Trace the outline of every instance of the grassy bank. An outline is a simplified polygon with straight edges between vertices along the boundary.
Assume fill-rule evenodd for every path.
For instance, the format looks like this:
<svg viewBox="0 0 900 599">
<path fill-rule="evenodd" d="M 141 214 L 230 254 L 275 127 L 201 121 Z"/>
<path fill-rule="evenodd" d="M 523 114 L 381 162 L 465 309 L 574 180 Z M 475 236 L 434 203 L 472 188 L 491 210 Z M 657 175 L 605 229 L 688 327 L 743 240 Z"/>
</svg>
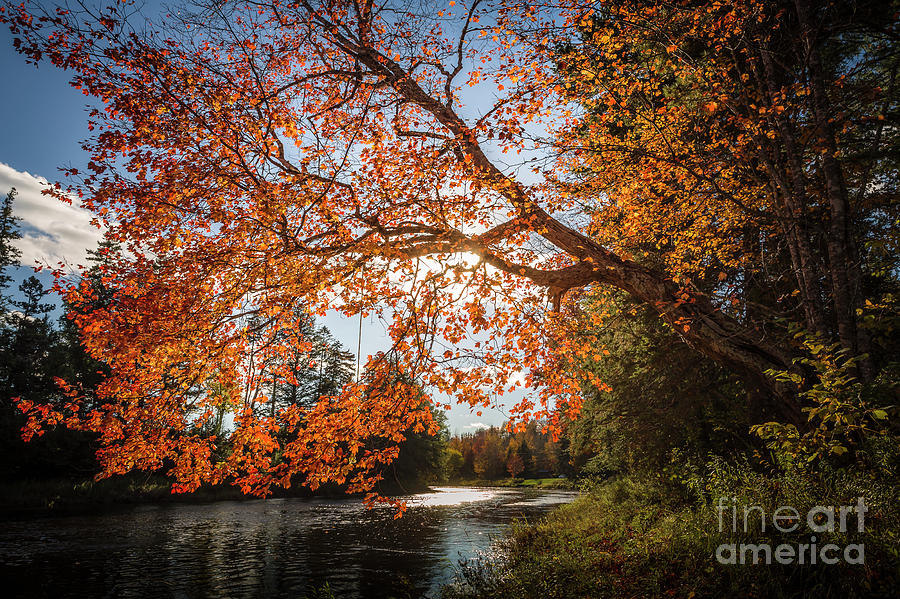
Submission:
<svg viewBox="0 0 900 599">
<path fill-rule="evenodd" d="M 566 490 L 573 490 L 577 489 L 577 483 L 571 479 L 549 478 L 505 478 L 503 479 L 488 480 L 480 479 L 471 479 L 455 481 L 448 483 L 457 486 L 486 487 L 518 487 Z"/>
<path fill-rule="evenodd" d="M 590 487 L 573 503 L 560 508 L 535 525 L 517 525 L 501 547 L 501 558 L 494 562 L 463 565 L 454 584 L 443 589 L 442 599 L 543 598 L 711 597 L 825 597 L 893 597 L 900 580 L 900 557 L 897 545 L 900 528 L 897 489 L 881 488 L 860 480 L 843 480 L 836 476 L 813 483 L 788 477 L 770 478 L 743 474 L 744 480 L 718 481 L 723 486 L 704 489 L 705 499 L 692 498 L 671 488 L 666 482 L 623 479 Z M 794 505 L 802 514 L 830 491 L 842 506 L 860 493 L 870 505 L 863 534 L 820 533 L 819 547 L 831 542 L 843 548 L 850 543 L 865 543 L 865 564 L 851 566 L 841 561 L 834 565 L 720 564 L 714 556 L 722 543 L 793 544 L 809 542 L 809 531 L 804 527 L 794 534 L 773 534 L 771 520 L 764 533 L 752 519 L 747 533 L 720 532 L 714 496 L 736 497 L 739 504 L 761 506 L 770 515 L 778 505 Z"/>
</svg>

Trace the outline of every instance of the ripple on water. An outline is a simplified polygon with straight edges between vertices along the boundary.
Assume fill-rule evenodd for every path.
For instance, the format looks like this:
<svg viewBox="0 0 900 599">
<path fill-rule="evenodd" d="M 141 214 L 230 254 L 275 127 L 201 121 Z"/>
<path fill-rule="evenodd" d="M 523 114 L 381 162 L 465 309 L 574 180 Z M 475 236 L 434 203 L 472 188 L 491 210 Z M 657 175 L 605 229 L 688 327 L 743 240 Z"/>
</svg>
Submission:
<svg viewBox="0 0 900 599">
<path fill-rule="evenodd" d="M 133 597 L 137 598 L 272 597 L 302 597 L 327 582 L 340 598 L 378 598 L 433 591 L 452 576 L 454 566 L 460 559 L 473 559 L 490 551 L 492 540 L 498 538 L 512 518 L 533 518 L 574 497 L 572 493 L 499 489 L 439 487 L 433 492 L 410 496 L 405 517 L 394 521 L 394 509 L 383 507 L 367 511 L 359 500 L 291 499 L 187 505 L 140 506 L 128 512 L 5 522 L 0 529 L 0 577 L 4 582 L 4 597 Z"/>
<path fill-rule="evenodd" d="M 436 507 L 457 506 L 466 503 L 484 501 L 488 501 L 497 497 L 500 492 L 494 489 L 470 488 L 438 487 L 433 492 L 417 494 L 410 497 L 407 501 L 408 506 L 413 507 L 423 506 L 426 507 Z"/>
</svg>

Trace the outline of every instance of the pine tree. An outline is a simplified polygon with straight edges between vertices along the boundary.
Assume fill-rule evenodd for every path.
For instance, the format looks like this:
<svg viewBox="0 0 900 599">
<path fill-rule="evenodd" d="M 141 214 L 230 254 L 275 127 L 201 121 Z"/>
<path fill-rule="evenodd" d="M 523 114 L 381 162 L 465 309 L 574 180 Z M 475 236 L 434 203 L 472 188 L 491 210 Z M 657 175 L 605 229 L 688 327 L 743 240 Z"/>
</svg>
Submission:
<svg viewBox="0 0 900 599">
<path fill-rule="evenodd" d="M 11 301 L 7 291 L 12 281 L 12 277 L 9 272 L 9 267 L 19 266 L 19 260 L 21 256 L 21 251 L 13 245 L 14 241 L 21 238 L 19 230 L 19 220 L 13 213 L 13 205 L 17 192 L 15 188 L 11 188 L 0 206 L 0 311 L 5 313 Z"/>
</svg>

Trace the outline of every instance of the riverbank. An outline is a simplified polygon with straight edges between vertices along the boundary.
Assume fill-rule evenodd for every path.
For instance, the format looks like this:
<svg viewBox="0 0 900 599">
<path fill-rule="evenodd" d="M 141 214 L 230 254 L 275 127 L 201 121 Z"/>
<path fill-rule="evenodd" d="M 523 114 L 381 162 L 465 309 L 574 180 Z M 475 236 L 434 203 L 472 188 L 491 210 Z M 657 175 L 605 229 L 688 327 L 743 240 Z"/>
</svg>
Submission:
<svg viewBox="0 0 900 599">
<path fill-rule="evenodd" d="M 66 479 L 52 479 L 26 480 L 0 483 L 0 509 L 4 515 L 73 512 L 96 508 L 111 508 L 117 506 L 147 503 L 199 503 L 223 500 L 237 500 L 243 497 L 238 489 L 230 487 L 204 487 L 191 494 L 172 494 L 170 481 L 160 475 L 119 477 L 98 481 L 88 480 L 74 481 Z"/>
<path fill-rule="evenodd" d="M 30 514 L 75 513 L 100 509 L 111 509 L 139 504 L 202 503 L 225 501 L 253 500 L 258 498 L 242 494 L 239 489 L 228 485 L 204 486 L 192 493 L 171 493 L 171 480 L 159 474 L 134 473 L 124 476 L 96 481 L 92 480 L 50 479 L 7 481 L 0 481 L 0 518 Z M 492 480 L 472 479 L 433 484 L 444 484 L 466 487 L 527 488 L 546 490 L 576 490 L 578 486 L 576 480 L 557 478 L 506 478 Z M 339 487 L 321 488 L 314 493 L 305 487 L 297 486 L 290 489 L 273 489 L 273 498 L 347 497 Z M 386 496 L 408 495 L 428 491 L 428 485 L 417 483 L 400 484 L 392 481 L 383 481 L 379 491 Z"/>
<path fill-rule="evenodd" d="M 897 490 L 862 486 L 862 481 L 825 480 L 832 490 L 854 495 L 864 489 L 870 503 L 863 534 L 837 532 L 818 534 L 818 548 L 833 543 L 842 549 L 852 542 L 864 544 L 865 564 L 834 563 L 796 564 L 722 564 L 715 558 L 720 545 L 740 542 L 771 545 L 810 543 L 809 530 L 791 534 L 773 533 L 771 519 L 764 533 L 751 519 L 749 532 L 733 535 L 728 527 L 720 533 L 715 501 L 697 501 L 675 490 L 665 480 L 621 479 L 598 484 L 585 490 L 574 502 L 559 508 L 534 525 L 515 525 L 500 545 L 497 561 L 464 563 L 454 584 L 443 587 L 440 599 L 564 599 L 582 597 L 618 599 L 624 597 L 699 597 L 890 598 L 900 582 L 900 555 L 897 550 L 898 526 Z M 811 501 L 825 497 L 825 488 L 787 477 L 769 478 L 759 476 L 708 490 L 727 493 L 745 505 L 759 505 L 771 515 L 778 505 L 796 506 L 801 514 L 812 507 Z"/>
<path fill-rule="evenodd" d="M 9 481 L 0 482 L 0 519 L 19 516 L 51 514 L 66 514 L 100 510 L 108 510 L 142 504 L 191 504 L 221 501 L 235 501 L 254 500 L 259 498 L 242 494 L 240 490 L 230 485 L 203 486 L 193 493 L 172 493 L 170 480 L 163 476 L 154 474 L 132 474 L 124 476 L 96 481 L 91 479 L 74 481 L 69 479 L 52 479 Z M 290 489 L 273 488 L 272 498 L 303 498 L 320 497 L 339 498 L 348 497 L 337 487 L 320 488 L 315 493 L 304 487 L 298 486 Z M 425 485 L 408 484 L 401 489 L 396 485 L 386 485 L 379 491 L 387 496 L 423 492 L 429 488 Z"/>
<path fill-rule="evenodd" d="M 553 490 L 577 490 L 578 486 L 577 481 L 566 478 L 531 478 L 521 479 L 506 478 L 493 480 L 475 479 L 460 480 L 449 483 L 455 486 L 478 487 L 501 487 L 524 488 L 533 488 Z"/>
</svg>

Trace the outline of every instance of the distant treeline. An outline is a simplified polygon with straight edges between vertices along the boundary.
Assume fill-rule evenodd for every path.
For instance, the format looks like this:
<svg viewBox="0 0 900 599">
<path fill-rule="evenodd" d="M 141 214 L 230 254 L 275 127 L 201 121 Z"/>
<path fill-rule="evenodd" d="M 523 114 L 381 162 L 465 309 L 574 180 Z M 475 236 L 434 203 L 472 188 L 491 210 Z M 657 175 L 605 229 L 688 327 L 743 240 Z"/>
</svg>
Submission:
<svg viewBox="0 0 900 599">
<path fill-rule="evenodd" d="M 504 427 L 492 427 L 481 429 L 473 433 L 458 435 L 450 438 L 447 450 L 447 476 L 450 481 L 474 479 L 493 480 L 508 477 L 543 478 L 574 474 L 567 448 L 569 444 L 566 439 L 555 441 L 543 431 L 540 423 L 530 422 L 523 432 L 511 433 Z"/>
</svg>

